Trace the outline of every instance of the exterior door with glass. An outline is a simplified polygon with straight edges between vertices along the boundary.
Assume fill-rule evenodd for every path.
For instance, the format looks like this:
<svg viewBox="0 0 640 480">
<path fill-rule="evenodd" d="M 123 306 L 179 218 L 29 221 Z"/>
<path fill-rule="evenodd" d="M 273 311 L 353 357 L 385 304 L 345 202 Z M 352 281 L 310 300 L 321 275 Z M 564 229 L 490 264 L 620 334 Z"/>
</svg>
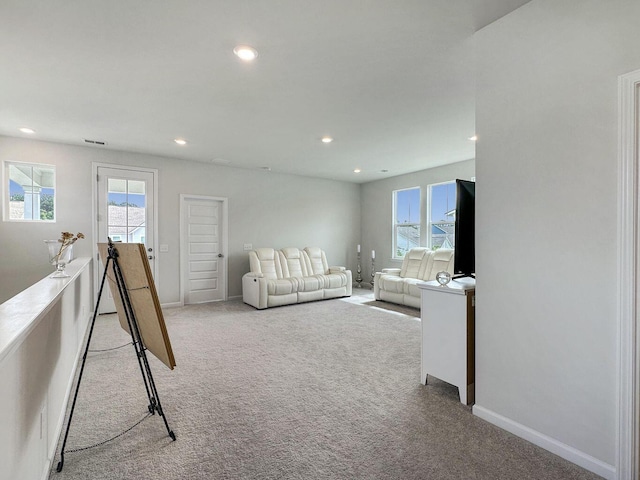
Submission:
<svg viewBox="0 0 640 480">
<path fill-rule="evenodd" d="M 98 243 L 105 243 L 109 237 L 114 243 L 141 243 L 145 245 L 148 255 L 151 270 L 155 278 L 155 241 L 154 237 L 155 199 L 155 171 L 98 166 L 97 171 L 98 186 L 97 191 L 97 221 Z M 107 313 L 116 311 L 111 292 L 105 287 L 100 302 L 99 313 Z M 102 261 L 100 260 L 96 271 L 98 275 L 98 287 L 103 275 Z"/>
</svg>

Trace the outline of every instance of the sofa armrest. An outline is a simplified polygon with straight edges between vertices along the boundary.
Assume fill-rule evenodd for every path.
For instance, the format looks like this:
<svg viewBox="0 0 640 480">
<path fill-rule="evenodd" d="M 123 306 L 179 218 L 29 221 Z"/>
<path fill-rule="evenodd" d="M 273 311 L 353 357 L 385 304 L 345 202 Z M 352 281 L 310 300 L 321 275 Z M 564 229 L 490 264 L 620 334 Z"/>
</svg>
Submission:
<svg viewBox="0 0 640 480">
<path fill-rule="evenodd" d="M 329 269 L 329 273 L 338 273 L 345 272 L 346 270 L 346 268 L 342 266 L 330 266 Z"/>
<path fill-rule="evenodd" d="M 381 273 L 394 276 L 400 276 L 401 269 L 399 268 L 384 268 Z"/>
<path fill-rule="evenodd" d="M 249 272 L 242 276 L 242 285 L 243 301 L 248 304 L 258 309 L 263 309 L 268 307 L 268 301 L 267 282 L 262 273 L 257 273 Z"/>
</svg>

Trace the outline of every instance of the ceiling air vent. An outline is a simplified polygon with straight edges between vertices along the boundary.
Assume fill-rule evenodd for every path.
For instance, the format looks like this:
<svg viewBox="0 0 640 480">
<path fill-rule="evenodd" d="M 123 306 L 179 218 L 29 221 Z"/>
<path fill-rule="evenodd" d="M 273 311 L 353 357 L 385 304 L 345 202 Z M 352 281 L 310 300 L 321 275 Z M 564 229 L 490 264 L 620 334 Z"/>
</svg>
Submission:
<svg viewBox="0 0 640 480">
<path fill-rule="evenodd" d="M 90 144 L 96 145 L 105 146 L 107 143 L 103 141 L 87 139 L 84 139 L 84 142 Z"/>
</svg>

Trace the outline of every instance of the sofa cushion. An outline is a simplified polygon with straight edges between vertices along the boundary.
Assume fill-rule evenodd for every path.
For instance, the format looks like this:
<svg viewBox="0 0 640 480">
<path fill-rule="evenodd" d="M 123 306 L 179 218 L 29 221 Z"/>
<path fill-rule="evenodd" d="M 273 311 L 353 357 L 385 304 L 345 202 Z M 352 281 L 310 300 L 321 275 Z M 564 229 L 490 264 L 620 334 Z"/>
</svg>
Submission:
<svg viewBox="0 0 640 480">
<path fill-rule="evenodd" d="M 297 248 L 293 247 L 282 248 L 279 252 L 283 271 L 283 278 L 294 277 L 305 277 L 310 275 L 307 265 L 303 256 L 303 252 Z"/>
<path fill-rule="evenodd" d="M 423 282 L 423 280 L 419 279 L 406 278 L 404 285 L 404 293 L 408 295 L 420 298 L 421 296 L 421 291 L 417 284 Z"/>
<path fill-rule="evenodd" d="M 312 274 L 323 274 L 328 273 L 329 268 L 324 251 L 318 247 L 305 247 L 304 251 L 306 255 L 310 272 Z"/>
<path fill-rule="evenodd" d="M 411 249 L 405 254 L 402 265 L 400 275 L 401 277 L 416 278 L 421 278 L 424 273 L 425 266 L 423 260 L 426 260 L 431 253 L 431 249 L 421 247 Z"/>
<path fill-rule="evenodd" d="M 283 278 L 280 260 L 277 252 L 272 248 L 259 248 L 249 253 L 250 265 L 250 271 L 256 273 L 262 273 L 265 278 L 272 279 Z"/>
<path fill-rule="evenodd" d="M 447 271 L 453 274 L 454 251 L 451 249 L 439 249 L 432 252 L 428 260 L 426 269 L 419 278 L 425 281 L 435 280 L 436 274 L 441 271 Z"/>
<path fill-rule="evenodd" d="M 297 279 L 298 281 L 298 292 L 309 292 L 321 290 L 324 288 L 325 282 L 323 276 L 317 275 L 312 276 L 302 277 Z"/>
<path fill-rule="evenodd" d="M 267 281 L 267 291 L 268 295 L 285 295 L 289 294 L 296 293 L 298 289 L 298 283 L 297 279 L 293 278 L 286 279 L 271 279 Z"/>
<path fill-rule="evenodd" d="M 382 275 L 379 280 L 379 289 L 390 292 L 400 294 L 404 293 L 404 289 L 405 279 L 401 277 L 397 276 L 390 276 Z"/>
<path fill-rule="evenodd" d="M 325 289 L 330 289 L 334 288 L 343 287 L 348 283 L 348 277 L 346 273 L 333 273 L 320 276 L 324 279 L 324 285 L 323 285 Z"/>
</svg>

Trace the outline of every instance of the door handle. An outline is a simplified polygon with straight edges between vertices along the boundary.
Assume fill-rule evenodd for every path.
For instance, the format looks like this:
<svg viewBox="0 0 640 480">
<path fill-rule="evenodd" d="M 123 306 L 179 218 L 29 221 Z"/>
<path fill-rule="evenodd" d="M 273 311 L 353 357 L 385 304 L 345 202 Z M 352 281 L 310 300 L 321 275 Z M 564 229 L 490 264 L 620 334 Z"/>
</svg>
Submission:
<svg viewBox="0 0 640 480">
<path fill-rule="evenodd" d="M 149 260 L 153 260 L 154 258 L 154 256 L 153 255 L 149 255 L 148 258 Z"/>
<path fill-rule="evenodd" d="M 222 252 L 221 254 L 220 252 L 218 255 L 219 258 L 222 258 L 223 256 Z"/>
</svg>

